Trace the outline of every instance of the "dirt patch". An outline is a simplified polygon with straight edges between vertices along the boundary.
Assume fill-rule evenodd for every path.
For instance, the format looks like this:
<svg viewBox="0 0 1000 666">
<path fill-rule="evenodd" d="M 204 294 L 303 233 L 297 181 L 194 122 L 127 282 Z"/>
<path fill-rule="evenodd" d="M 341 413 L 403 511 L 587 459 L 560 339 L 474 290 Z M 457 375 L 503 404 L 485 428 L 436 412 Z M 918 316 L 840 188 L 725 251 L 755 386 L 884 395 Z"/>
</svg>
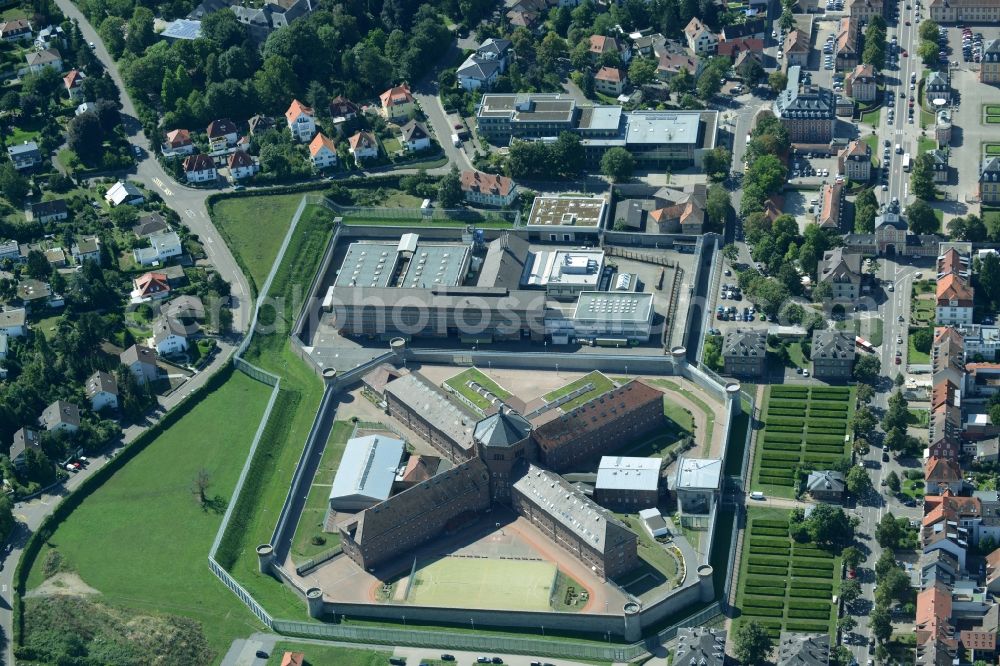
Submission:
<svg viewBox="0 0 1000 666">
<path fill-rule="evenodd" d="M 78 574 L 71 572 L 60 572 L 47 579 L 39 586 L 25 595 L 27 597 L 40 597 L 57 595 L 80 596 L 100 594 L 98 590 L 86 584 Z"/>
</svg>

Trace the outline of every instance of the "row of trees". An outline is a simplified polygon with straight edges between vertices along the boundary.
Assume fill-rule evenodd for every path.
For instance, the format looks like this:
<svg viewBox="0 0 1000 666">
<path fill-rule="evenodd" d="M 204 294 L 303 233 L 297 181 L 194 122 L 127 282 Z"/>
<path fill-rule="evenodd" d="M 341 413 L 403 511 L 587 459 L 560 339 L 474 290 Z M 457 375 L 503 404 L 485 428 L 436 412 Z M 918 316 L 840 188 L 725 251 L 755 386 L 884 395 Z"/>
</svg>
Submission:
<svg viewBox="0 0 1000 666">
<path fill-rule="evenodd" d="M 573 133 L 563 131 L 553 144 L 529 141 L 516 141 L 511 144 L 505 170 L 509 176 L 516 179 L 527 179 L 544 180 L 577 178 L 583 170 L 585 154 L 579 137 Z"/>
<path fill-rule="evenodd" d="M 919 28 L 918 34 L 921 40 L 917 50 L 917 54 L 921 59 L 925 66 L 930 69 L 936 69 L 939 63 L 939 26 L 935 21 L 927 20 L 922 22 Z"/>
<path fill-rule="evenodd" d="M 768 198 L 779 191 L 787 180 L 787 169 L 778 156 L 786 154 L 790 146 L 788 131 L 775 116 L 769 115 L 759 118 L 753 131 L 744 156 L 748 165 L 743 181 L 743 193 L 739 215 L 746 217 L 753 213 L 763 211 Z"/>
<path fill-rule="evenodd" d="M 862 63 L 872 65 L 876 70 L 881 70 L 885 68 L 886 30 L 886 23 L 883 17 L 879 15 L 874 15 L 870 20 L 865 32 L 864 39 L 864 47 L 862 53 Z"/>
</svg>

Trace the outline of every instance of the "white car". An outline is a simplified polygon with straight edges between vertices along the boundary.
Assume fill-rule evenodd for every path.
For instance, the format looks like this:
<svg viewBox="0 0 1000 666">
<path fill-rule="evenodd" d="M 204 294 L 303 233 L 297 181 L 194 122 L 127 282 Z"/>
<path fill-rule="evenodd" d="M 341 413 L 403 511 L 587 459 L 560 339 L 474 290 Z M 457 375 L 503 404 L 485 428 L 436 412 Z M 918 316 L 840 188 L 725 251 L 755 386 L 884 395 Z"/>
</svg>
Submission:
<svg viewBox="0 0 1000 666">
<path fill-rule="evenodd" d="M 783 51 L 779 50 L 778 52 L 777 50 L 776 58 L 778 59 L 782 59 L 783 57 Z"/>
</svg>

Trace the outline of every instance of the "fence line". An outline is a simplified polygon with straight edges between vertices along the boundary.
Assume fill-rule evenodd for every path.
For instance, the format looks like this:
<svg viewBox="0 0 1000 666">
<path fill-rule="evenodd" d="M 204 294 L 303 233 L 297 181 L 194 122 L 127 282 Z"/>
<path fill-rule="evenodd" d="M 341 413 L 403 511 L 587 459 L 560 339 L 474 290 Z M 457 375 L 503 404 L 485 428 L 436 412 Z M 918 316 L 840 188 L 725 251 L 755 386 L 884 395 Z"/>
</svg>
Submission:
<svg viewBox="0 0 1000 666">
<path fill-rule="evenodd" d="M 305 195 L 312 204 L 319 205 L 344 216 L 352 216 L 361 218 L 410 220 L 415 219 L 446 220 L 466 221 L 472 224 L 476 222 L 495 220 L 507 221 L 516 226 L 520 224 L 521 210 L 477 210 L 430 208 L 426 209 L 418 208 L 376 207 L 349 206 L 338 204 L 320 195 Z"/>
</svg>

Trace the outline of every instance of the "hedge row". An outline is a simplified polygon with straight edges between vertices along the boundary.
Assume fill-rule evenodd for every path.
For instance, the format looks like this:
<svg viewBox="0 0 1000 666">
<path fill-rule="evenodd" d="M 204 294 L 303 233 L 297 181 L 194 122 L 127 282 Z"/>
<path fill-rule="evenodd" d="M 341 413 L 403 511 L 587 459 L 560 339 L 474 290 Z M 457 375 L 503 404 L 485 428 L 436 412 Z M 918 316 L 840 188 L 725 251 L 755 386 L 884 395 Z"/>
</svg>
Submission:
<svg viewBox="0 0 1000 666">
<path fill-rule="evenodd" d="M 831 561 L 812 558 L 805 559 L 801 558 L 794 558 L 792 565 L 795 570 L 816 572 L 812 575 L 819 576 L 828 576 L 832 574 L 833 568 L 833 562 Z"/>
<path fill-rule="evenodd" d="M 789 618 L 802 619 L 829 619 L 830 615 L 830 611 L 828 610 L 824 612 L 788 609 L 787 615 Z"/>
<path fill-rule="evenodd" d="M 784 607 L 784 601 L 765 598 L 744 598 L 744 606 L 771 608 L 780 608 Z"/>
<path fill-rule="evenodd" d="M 826 550 L 818 548 L 806 546 L 801 546 L 797 544 L 794 547 L 794 554 L 796 557 L 823 558 L 833 559 L 833 554 Z"/>
<path fill-rule="evenodd" d="M 835 411 L 847 412 L 849 406 L 849 402 L 838 400 L 827 400 L 815 398 L 810 398 L 809 403 L 810 409 L 814 408 Z"/>
<path fill-rule="evenodd" d="M 847 429 L 840 426 L 820 426 L 812 425 L 809 430 L 810 434 L 843 435 Z"/>
<path fill-rule="evenodd" d="M 797 409 L 801 411 L 807 404 L 806 401 L 799 399 L 771 399 L 767 404 L 767 409 L 770 410 L 775 408 L 788 409 Z"/>
<path fill-rule="evenodd" d="M 819 582 L 802 580 L 793 578 L 791 581 L 791 585 L 792 589 L 812 590 L 817 591 L 832 592 L 832 583 L 828 582 Z"/>
<path fill-rule="evenodd" d="M 773 476 L 794 478 L 794 469 L 795 465 L 789 461 L 779 461 L 781 462 L 766 463 L 762 463 L 761 470 L 761 474 Z"/>
<path fill-rule="evenodd" d="M 762 475 L 759 478 L 759 482 L 763 484 L 779 486 L 787 486 L 791 487 L 793 483 L 792 479 L 777 477 L 770 477 Z"/>
<path fill-rule="evenodd" d="M 811 405 L 808 411 L 809 417 L 823 418 L 842 419 L 846 418 L 846 412 L 838 410 L 822 409 L 813 408 Z"/>
<path fill-rule="evenodd" d="M 782 567 L 786 567 L 788 562 L 787 558 L 780 558 L 763 556 L 751 555 L 748 562 L 752 565 L 758 565 Z"/>
<path fill-rule="evenodd" d="M 807 454 L 804 458 L 804 463 L 815 466 L 829 466 L 830 464 L 842 459 L 842 455 L 838 454 Z"/>
<path fill-rule="evenodd" d="M 804 417 L 794 417 L 784 416 L 782 417 L 777 416 L 766 418 L 765 427 L 770 424 L 799 425 L 804 423 Z"/>
<path fill-rule="evenodd" d="M 748 565 L 748 573 L 758 575 L 781 576 L 787 576 L 787 567 L 778 568 L 755 565 Z"/>
<path fill-rule="evenodd" d="M 787 631 L 795 631 L 813 633 L 825 633 L 829 631 L 829 626 L 825 623 L 795 622 L 789 622 L 785 624 Z"/>
<path fill-rule="evenodd" d="M 814 419 L 810 420 L 809 424 L 815 426 L 841 427 L 846 428 L 847 423 L 846 419 Z"/>
<path fill-rule="evenodd" d="M 779 608 L 745 607 L 743 610 L 743 614 L 749 616 L 775 617 L 779 618 L 783 617 L 783 608 Z"/>
<path fill-rule="evenodd" d="M 751 536 L 750 541 L 750 545 L 759 545 L 775 547 L 788 546 L 792 545 L 785 539 L 778 539 L 764 538 L 755 536 Z"/>
<path fill-rule="evenodd" d="M 838 444 L 843 445 L 844 439 L 843 435 L 832 435 L 808 433 L 806 437 L 806 444 Z"/>
<path fill-rule="evenodd" d="M 769 406 L 767 410 L 767 416 L 790 416 L 794 417 L 803 415 L 803 407 L 773 407 Z"/>
<path fill-rule="evenodd" d="M 796 567 L 793 563 L 792 574 L 794 577 L 813 578 L 825 579 L 830 578 L 833 572 L 825 572 L 820 570 Z"/>
<path fill-rule="evenodd" d="M 801 386 L 772 386 L 770 392 L 770 397 L 794 397 L 807 396 L 809 392 L 809 387 Z M 818 387 L 822 389 L 827 387 Z"/>
<path fill-rule="evenodd" d="M 776 527 L 787 528 L 789 524 L 787 520 L 769 519 L 757 518 L 752 521 L 753 526 Z"/>
<path fill-rule="evenodd" d="M 779 556 L 783 555 L 787 557 L 789 553 L 787 549 L 783 549 L 763 546 L 755 546 L 751 543 L 750 550 L 750 555 Z"/>
<path fill-rule="evenodd" d="M 762 455 L 762 460 L 767 461 L 771 460 L 776 461 L 787 461 L 798 462 L 800 457 L 799 454 L 781 451 L 776 451 L 772 450 L 770 451 L 764 451 Z"/>
<path fill-rule="evenodd" d="M 845 387 L 828 387 L 819 386 L 815 387 L 811 387 L 811 396 L 822 395 L 831 395 L 847 397 L 850 393 L 850 389 Z M 809 388 L 807 387 L 794 387 L 797 388 Z"/>
<path fill-rule="evenodd" d="M 808 590 L 802 589 L 794 588 L 789 591 L 789 597 L 806 598 L 813 598 L 813 599 L 822 594 L 822 592 L 817 590 Z"/>
<path fill-rule="evenodd" d="M 765 440 L 762 444 L 762 450 L 783 451 L 800 451 L 802 446 L 798 443 L 782 442 L 772 442 Z"/>
<path fill-rule="evenodd" d="M 767 432 L 797 433 L 801 433 L 804 429 L 804 425 L 793 425 L 771 424 L 767 424 Z"/>
<path fill-rule="evenodd" d="M 805 601 L 793 600 L 789 602 L 789 607 L 793 609 L 823 611 L 829 612 L 832 606 L 830 601 Z"/>
<path fill-rule="evenodd" d="M 765 431 L 764 436 L 764 442 L 774 442 L 778 443 L 782 442 L 795 443 L 801 443 L 802 438 L 799 434 L 791 433 L 777 432 Z"/>
<path fill-rule="evenodd" d="M 745 594 L 748 594 L 764 596 L 784 596 L 785 592 L 785 588 L 783 586 L 765 585 L 748 585 L 745 588 Z"/>
<path fill-rule="evenodd" d="M 783 529 L 778 528 L 760 527 L 751 527 L 751 536 L 761 536 L 778 537 L 783 536 L 787 537 L 787 528 Z"/>
</svg>

